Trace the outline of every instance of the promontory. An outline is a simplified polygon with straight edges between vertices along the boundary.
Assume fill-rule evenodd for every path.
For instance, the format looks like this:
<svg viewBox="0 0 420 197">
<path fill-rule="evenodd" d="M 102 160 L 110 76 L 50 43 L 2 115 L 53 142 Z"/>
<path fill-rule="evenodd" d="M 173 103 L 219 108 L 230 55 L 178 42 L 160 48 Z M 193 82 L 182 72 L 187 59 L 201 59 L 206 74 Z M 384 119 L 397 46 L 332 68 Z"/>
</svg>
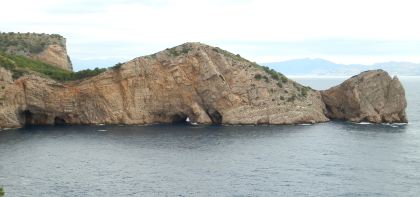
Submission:
<svg viewBox="0 0 420 197">
<path fill-rule="evenodd" d="M 407 122 L 405 111 L 406 103 L 404 90 L 397 77 L 391 78 L 385 71 L 379 70 L 365 72 L 346 81 L 342 84 L 325 91 L 317 91 L 302 85 L 271 69 L 257 64 L 225 50 L 200 43 L 187 43 L 146 56 L 140 57 L 107 69 L 98 69 L 73 72 L 70 60 L 66 52 L 65 39 L 59 35 L 0 33 L 0 127 L 19 127 L 28 125 L 79 124 L 145 124 L 182 122 L 187 119 L 198 124 L 290 124 L 326 122 L 332 119 L 341 119 L 355 122 L 366 121 L 377 123 Z"/>
</svg>

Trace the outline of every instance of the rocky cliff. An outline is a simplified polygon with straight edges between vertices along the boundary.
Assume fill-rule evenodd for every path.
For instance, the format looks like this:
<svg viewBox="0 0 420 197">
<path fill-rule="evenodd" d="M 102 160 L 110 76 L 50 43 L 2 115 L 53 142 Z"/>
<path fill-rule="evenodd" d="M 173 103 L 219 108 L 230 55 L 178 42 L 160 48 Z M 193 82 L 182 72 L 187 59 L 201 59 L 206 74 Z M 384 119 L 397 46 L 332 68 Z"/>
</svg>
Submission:
<svg viewBox="0 0 420 197">
<path fill-rule="evenodd" d="M 324 115 L 325 107 L 320 93 L 286 78 L 280 74 L 259 66 L 240 57 L 223 50 L 198 43 L 188 43 L 148 56 L 137 58 L 124 64 L 119 68 L 111 69 L 97 76 L 85 80 L 66 83 L 62 83 L 35 75 L 27 75 L 15 81 L 7 81 L 2 94 L 2 107 L 0 111 L 0 122 L 2 126 L 15 127 L 27 124 L 52 124 L 57 123 L 80 124 L 95 124 L 99 123 L 116 124 L 134 124 L 167 123 L 183 121 L 188 117 L 191 121 L 206 124 L 283 124 L 323 122 L 330 120 Z"/>
<path fill-rule="evenodd" d="M 405 97 L 405 91 L 397 77 L 391 78 L 388 73 L 382 70 L 374 70 L 372 71 L 364 72 L 347 80 L 339 85 L 322 92 L 322 96 L 327 108 L 327 116 L 332 119 L 341 119 L 356 122 L 366 121 L 375 123 L 388 122 L 386 123 L 401 122 L 407 122 L 405 110 L 407 103 Z"/>
<path fill-rule="evenodd" d="M 41 61 L 65 70 L 72 71 L 72 65 L 70 59 L 67 54 L 66 45 L 66 39 L 60 35 L 54 34 L 51 35 L 47 34 L 25 33 L 6 33 L 2 32 L 4 33 L 0 33 L 0 50 L 8 54 L 17 55 L 28 57 L 32 59 Z"/>
<path fill-rule="evenodd" d="M 60 82 L 35 74 L 26 75 L 15 80 L 11 77 L 11 73 L 4 69 L 0 69 L 0 127 L 18 127 L 28 124 L 141 124 L 182 122 L 188 119 L 194 122 L 204 124 L 284 124 L 313 123 L 329 121 L 328 117 L 335 118 L 345 118 L 354 112 L 343 110 L 343 116 L 335 116 L 334 105 L 343 100 L 332 89 L 322 93 L 301 85 L 270 69 L 263 67 L 224 50 L 199 43 L 187 43 L 148 56 L 140 57 L 108 70 L 96 76 L 81 80 L 66 82 Z M 394 90 L 400 83 L 394 82 L 394 89 L 384 85 L 372 87 L 389 92 Z M 358 81 L 358 87 L 365 86 L 367 91 L 374 79 Z M 403 101 L 392 99 L 388 96 L 386 100 L 387 104 Z M 331 102 L 336 95 L 337 103 Z M 374 99 L 367 95 L 363 99 Z M 380 121 L 387 121 L 391 119 L 384 118 Z M 363 119 L 348 119 L 354 121 L 358 121 Z M 403 96 L 400 91 L 395 93 Z M 324 105 L 325 100 L 328 108 Z"/>
</svg>

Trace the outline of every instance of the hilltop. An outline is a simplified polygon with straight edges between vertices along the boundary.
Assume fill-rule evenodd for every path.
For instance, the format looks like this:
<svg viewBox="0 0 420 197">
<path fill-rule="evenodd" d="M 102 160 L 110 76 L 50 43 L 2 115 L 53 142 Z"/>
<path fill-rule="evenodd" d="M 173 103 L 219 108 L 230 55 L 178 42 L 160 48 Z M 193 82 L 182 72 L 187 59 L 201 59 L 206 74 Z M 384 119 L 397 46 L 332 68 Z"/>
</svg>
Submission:
<svg viewBox="0 0 420 197">
<path fill-rule="evenodd" d="M 392 102 L 398 97 L 400 102 L 405 101 L 404 92 L 397 78 L 393 80 L 389 77 L 375 77 L 379 76 L 388 76 L 387 72 L 373 71 L 355 85 L 346 85 L 346 95 L 350 98 L 359 91 L 358 87 L 369 87 L 373 85 L 379 89 L 386 91 L 388 95 L 384 97 L 379 94 L 367 94 L 359 100 L 330 102 L 326 108 L 324 98 L 334 101 L 336 91 L 320 92 L 304 86 L 269 68 L 257 64 L 225 50 L 200 43 L 184 43 L 184 44 L 158 52 L 154 54 L 137 58 L 82 78 L 63 80 L 57 80 L 46 72 L 40 72 L 40 66 L 28 66 L 23 61 L 20 65 L 31 71 L 17 77 L 13 77 L 13 70 L 6 67 L 0 69 L 0 127 L 18 127 L 26 125 L 63 124 L 144 124 L 185 122 L 187 118 L 192 122 L 200 124 L 292 124 L 326 122 L 333 118 L 340 118 L 348 120 L 374 120 L 378 122 L 406 122 L 404 103 L 394 108 L 382 110 L 383 105 L 372 105 L 375 99 L 382 98 L 384 103 Z M 379 113 L 360 114 L 356 108 L 347 108 L 354 111 L 339 111 L 345 105 L 357 106 L 361 103 L 373 107 L 368 109 Z M 383 120 L 371 119 L 371 114 L 382 118 L 382 113 L 388 113 Z M 390 83 L 394 84 L 395 95 L 387 90 Z M 338 112 L 345 115 L 335 117 L 334 114 Z M 333 90 L 344 89 L 339 86 Z"/>
<path fill-rule="evenodd" d="M 72 65 L 69 57 L 67 54 L 66 43 L 66 39 L 60 35 L 56 34 L 52 34 L 24 33 L 20 33 L 8 32 L 10 33 L 0 32 L 0 51 L 6 54 L 16 56 L 21 56 L 26 57 L 32 60 L 40 61 L 68 71 L 72 71 Z"/>
</svg>

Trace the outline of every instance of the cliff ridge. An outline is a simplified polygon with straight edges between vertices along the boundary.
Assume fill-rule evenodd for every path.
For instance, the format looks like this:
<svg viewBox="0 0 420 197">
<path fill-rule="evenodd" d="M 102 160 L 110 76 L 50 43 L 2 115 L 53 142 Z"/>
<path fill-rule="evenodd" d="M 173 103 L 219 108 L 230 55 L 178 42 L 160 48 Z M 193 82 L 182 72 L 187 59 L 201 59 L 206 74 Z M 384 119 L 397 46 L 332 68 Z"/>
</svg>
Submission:
<svg viewBox="0 0 420 197">
<path fill-rule="evenodd" d="M 387 73 L 382 71 L 369 71 L 349 79 L 341 85 L 325 91 L 316 91 L 300 84 L 273 70 L 250 61 L 222 49 L 199 43 L 187 43 L 150 55 L 136 58 L 132 60 L 98 72 L 93 76 L 70 81 L 57 81 L 36 72 L 13 78 L 13 73 L 6 69 L 0 67 L 0 127 L 20 127 L 26 125 L 72 124 L 145 124 L 185 122 L 186 119 L 199 124 L 292 124 L 325 122 L 331 119 L 343 119 L 352 121 L 391 122 L 406 122 L 405 111 L 406 105 L 404 91 L 398 79 L 391 79 Z"/>
</svg>

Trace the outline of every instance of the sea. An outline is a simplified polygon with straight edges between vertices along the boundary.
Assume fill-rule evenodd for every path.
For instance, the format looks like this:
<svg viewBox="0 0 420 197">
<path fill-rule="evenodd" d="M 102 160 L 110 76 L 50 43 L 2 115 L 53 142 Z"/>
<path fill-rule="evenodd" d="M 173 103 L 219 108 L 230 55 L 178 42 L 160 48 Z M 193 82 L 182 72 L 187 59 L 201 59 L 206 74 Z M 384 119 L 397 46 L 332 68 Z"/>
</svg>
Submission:
<svg viewBox="0 0 420 197">
<path fill-rule="evenodd" d="M 420 77 L 400 77 L 405 89 L 408 102 L 408 124 L 358 124 L 342 121 L 335 121 L 312 125 L 260 126 L 207 126 L 182 124 L 170 125 L 126 126 L 122 125 L 70 126 L 40 126 L 0 131 L 0 184 L 4 189 L 7 197 L 23 197 L 28 196 L 47 197 L 66 196 L 70 197 L 141 196 L 343 196 L 420 196 Z M 345 78 L 293 78 L 299 82 L 317 89 L 326 89 L 342 82 Z"/>
</svg>

